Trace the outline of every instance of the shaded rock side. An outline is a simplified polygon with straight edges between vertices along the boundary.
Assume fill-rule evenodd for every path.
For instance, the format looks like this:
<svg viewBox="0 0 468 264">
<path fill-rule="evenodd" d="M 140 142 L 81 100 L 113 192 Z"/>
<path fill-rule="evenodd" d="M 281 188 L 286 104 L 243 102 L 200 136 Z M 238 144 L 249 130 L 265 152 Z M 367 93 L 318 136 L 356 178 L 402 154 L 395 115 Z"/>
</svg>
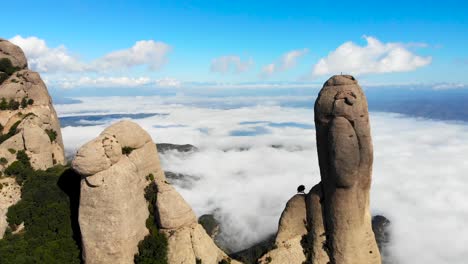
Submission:
<svg viewBox="0 0 468 264">
<path fill-rule="evenodd" d="M 327 238 L 326 242 L 332 264 L 343 264 L 382 263 L 371 225 L 371 216 L 369 210 L 369 193 L 371 182 L 373 155 L 373 148 L 371 138 L 367 100 L 361 88 L 353 77 L 348 75 L 337 75 L 330 78 L 324 85 L 315 103 L 316 138 L 323 193 L 322 207 Z"/>
<path fill-rule="evenodd" d="M 149 215 L 147 202 L 144 196 L 144 189 L 149 183 L 148 175 L 152 174 L 158 177 L 163 177 L 156 150 L 150 136 L 138 125 L 129 121 L 122 121 L 112 125 L 106 129 L 95 139 L 87 143 L 79 149 L 72 163 L 72 168 L 82 176 L 79 212 L 79 223 L 82 236 L 83 254 L 83 259 L 87 264 L 100 263 L 133 263 L 134 256 L 138 251 L 138 243 L 149 233 L 145 223 Z M 127 149 L 127 154 L 123 154 L 123 149 Z"/>
<path fill-rule="evenodd" d="M 270 251 L 257 261 L 261 264 L 265 264 L 269 263 L 273 264 L 296 263 L 302 263 L 306 261 L 306 258 L 301 242 L 303 238 L 307 233 L 306 223 L 306 210 L 305 195 L 301 194 L 297 194 L 288 201 L 284 210 L 280 218 L 278 230 L 276 236 L 274 249 Z"/>
<path fill-rule="evenodd" d="M 27 60 L 22 50 L 17 46 L 4 39 L 0 39 L 0 160 L 0 172 L 2 172 L 16 160 L 16 152 L 23 150 L 28 154 L 32 168 L 44 170 L 58 164 L 65 164 L 64 148 L 59 121 L 46 86 L 37 72 L 30 71 L 27 67 Z M 12 205 L 10 199 L 0 195 L 0 207 L 5 209 L 0 211 L 0 222 L 5 224 L 8 207 Z M 6 227 L 0 224 L 0 239 L 3 235 Z"/>
<path fill-rule="evenodd" d="M 322 187 L 320 183 L 319 183 L 310 190 L 306 197 L 307 228 L 308 232 L 306 236 L 303 237 L 302 245 L 307 258 L 307 263 L 320 264 L 327 264 L 330 262 L 326 241 L 326 235 L 323 217 L 322 200 L 323 200 Z"/>
</svg>

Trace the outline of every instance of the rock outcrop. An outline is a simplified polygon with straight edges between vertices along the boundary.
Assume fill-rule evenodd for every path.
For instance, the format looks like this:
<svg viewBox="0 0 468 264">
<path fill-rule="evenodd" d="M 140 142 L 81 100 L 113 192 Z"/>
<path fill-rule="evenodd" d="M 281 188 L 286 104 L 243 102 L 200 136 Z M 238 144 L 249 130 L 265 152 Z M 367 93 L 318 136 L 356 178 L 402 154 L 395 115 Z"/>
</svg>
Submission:
<svg viewBox="0 0 468 264">
<path fill-rule="evenodd" d="M 4 39 L 0 39 L 0 172 L 2 172 L 16 160 L 16 156 L 19 151 L 25 151 L 29 158 L 32 168 L 44 170 L 58 164 L 65 164 L 64 150 L 59 121 L 53 107 L 51 98 L 44 83 L 38 73 L 32 71 L 27 68 L 27 60 L 22 50 L 17 46 Z M 12 195 L 18 198 L 14 201 L 4 198 L 0 194 L 0 207 L 7 208 L 19 200 L 19 196 Z M 0 222 L 5 222 L 6 209 L 0 212 Z M 4 226 L 0 224 L 0 239 L 5 231 Z M 10 184 L 19 186 L 14 182 Z"/>
<path fill-rule="evenodd" d="M 157 220 L 160 231 L 167 235 L 169 248 L 168 255 L 168 260 L 170 264 L 177 264 L 182 263 L 193 264 L 198 263 L 217 264 L 222 260 L 231 261 L 228 263 L 240 263 L 230 259 L 214 242 L 212 238 L 208 235 L 203 227 L 199 224 L 193 211 L 180 194 L 167 181 L 163 175 L 159 175 L 155 178 L 158 189 L 156 209 L 157 211 Z"/>
<path fill-rule="evenodd" d="M 327 240 L 327 245 L 332 263 L 340 264 L 381 263 L 379 252 L 372 229 L 369 202 L 373 157 L 373 147 L 371 138 L 367 99 L 354 77 L 347 75 L 334 76 L 327 81 L 321 91 L 315 105 L 315 117 L 317 144 L 323 191 L 323 211 Z"/>
<path fill-rule="evenodd" d="M 87 143 L 79 149 L 72 163 L 73 169 L 82 176 L 79 212 L 79 223 L 81 231 L 83 244 L 83 258 L 86 264 L 99 263 L 133 263 L 134 256 L 138 251 L 138 243 L 149 233 L 145 223 L 149 216 L 148 205 L 145 199 L 145 189 L 151 182 L 155 182 L 157 187 L 157 197 L 155 207 L 155 217 L 160 232 L 166 235 L 168 243 L 168 261 L 172 264 L 196 264 L 198 259 L 207 264 L 215 264 L 224 259 L 228 260 L 228 256 L 217 247 L 211 238 L 197 221 L 195 214 L 179 193 L 168 183 L 161 168 L 157 151 L 149 134 L 136 124 L 129 121 L 122 121 L 112 125 L 106 129 L 95 139 Z"/>
<path fill-rule="evenodd" d="M 301 194 L 297 194 L 288 201 L 280 219 L 278 231 L 276 235 L 274 249 L 269 252 L 259 259 L 259 263 L 264 264 L 270 263 L 272 264 L 295 263 L 302 263 L 307 260 L 300 242 L 307 233 L 306 224 L 306 210 L 305 195 Z"/>
<path fill-rule="evenodd" d="M 148 174 L 163 175 L 159 162 L 156 150 L 150 136 L 135 123 L 128 121 L 121 121 L 107 128 L 95 139 L 87 143 L 79 149 L 72 163 L 72 168 L 82 176 L 79 212 L 79 223 L 82 237 L 83 251 L 83 259 L 87 264 L 98 263 L 133 263 L 134 256 L 138 251 L 138 244 L 149 232 L 145 224 L 149 214 L 147 203 L 144 194 L 145 187 L 149 184 Z"/>
<path fill-rule="evenodd" d="M 332 76 L 324 85 L 315 103 L 315 118 L 317 147 L 321 177 L 321 182 L 312 188 L 305 198 L 305 211 L 298 210 L 288 219 L 296 219 L 306 216 L 307 233 L 302 229 L 304 225 L 294 221 L 285 221 L 285 215 L 292 213 L 288 206 L 293 199 L 297 199 L 297 195 L 291 199 L 282 215 L 277 236 L 280 240 L 285 229 L 297 235 L 304 234 L 301 245 L 293 244 L 290 235 L 290 245 L 281 249 L 281 245 L 261 258 L 262 263 L 284 263 L 288 259 L 291 264 L 304 262 L 296 256 L 301 252 L 307 263 L 322 264 L 376 264 L 381 263 L 381 259 L 372 228 L 369 207 L 369 194 L 371 183 L 373 156 L 373 148 L 371 138 L 367 101 L 363 92 L 354 77 L 347 75 Z M 278 255 L 274 252 L 283 252 Z"/>
</svg>

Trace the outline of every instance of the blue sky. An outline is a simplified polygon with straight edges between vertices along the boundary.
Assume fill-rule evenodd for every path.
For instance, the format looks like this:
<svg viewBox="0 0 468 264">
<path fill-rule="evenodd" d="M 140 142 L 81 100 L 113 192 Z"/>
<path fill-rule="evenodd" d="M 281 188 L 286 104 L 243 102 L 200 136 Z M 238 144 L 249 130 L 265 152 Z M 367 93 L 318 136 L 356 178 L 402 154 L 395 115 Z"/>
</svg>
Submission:
<svg viewBox="0 0 468 264">
<path fill-rule="evenodd" d="M 29 58 L 31 68 L 41 72 L 49 85 L 55 88 L 105 87 L 170 86 L 183 86 L 228 83 L 232 85 L 243 83 L 293 83 L 297 85 L 320 84 L 331 75 L 342 72 L 356 75 L 364 84 L 448 83 L 465 86 L 468 82 L 468 1 L 394 1 L 390 2 L 360 1 L 146 1 L 74 1 L 9 1 L 2 4 L 2 11 L 0 36 L 9 39 L 22 46 Z M 139 41 L 145 41 L 143 47 L 132 49 Z"/>
</svg>

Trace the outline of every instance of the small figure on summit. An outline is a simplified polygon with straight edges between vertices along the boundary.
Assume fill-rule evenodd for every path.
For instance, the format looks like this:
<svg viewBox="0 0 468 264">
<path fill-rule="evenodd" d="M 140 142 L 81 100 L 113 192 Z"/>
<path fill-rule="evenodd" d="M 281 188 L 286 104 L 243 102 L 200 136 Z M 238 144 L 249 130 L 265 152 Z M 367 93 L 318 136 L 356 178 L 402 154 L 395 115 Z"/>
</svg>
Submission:
<svg viewBox="0 0 468 264">
<path fill-rule="evenodd" d="M 306 194 L 304 193 L 305 189 L 305 186 L 303 185 L 299 185 L 297 188 L 297 192 L 299 193 Z"/>
</svg>

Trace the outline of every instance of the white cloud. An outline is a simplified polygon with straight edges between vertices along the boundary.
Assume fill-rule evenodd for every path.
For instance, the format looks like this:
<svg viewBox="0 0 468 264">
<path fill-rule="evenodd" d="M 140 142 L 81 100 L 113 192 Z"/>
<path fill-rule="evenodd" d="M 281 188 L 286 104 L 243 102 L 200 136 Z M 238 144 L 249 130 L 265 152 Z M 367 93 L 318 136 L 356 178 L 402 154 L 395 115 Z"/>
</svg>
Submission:
<svg viewBox="0 0 468 264">
<path fill-rule="evenodd" d="M 151 40 L 142 40 L 136 42 L 131 48 L 115 51 L 105 55 L 101 58 L 97 59 L 93 64 L 96 70 L 123 69 L 144 65 L 148 66 L 152 70 L 159 70 L 167 61 L 167 56 L 171 49 L 171 48 L 167 43 Z"/>
<path fill-rule="evenodd" d="M 24 38 L 18 35 L 8 40 L 22 48 L 28 60 L 29 67 L 34 70 L 44 73 L 61 71 L 62 72 L 79 72 L 85 70 L 86 65 L 76 57 L 70 54 L 67 49 L 63 45 L 53 48 L 48 47 L 45 40 L 33 36 Z"/>
<path fill-rule="evenodd" d="M 280 72 L 285 71 L 292 68 L 296 66 L 297 62 L 298 59 L 302 57 L 308 53 L 308 49 L 304 49 L 300 50 L 292 50 L 282 55 L 282 56 L 278 62 L 269 64 L 263 67 L 260 76 L 264 78 L 272 75 L 277 72 Z"/>
<path fill-rule="evenodd" d="M 147 130 L 156 142 L 190 143 L 200 147 L 200 151 L 192 155 L 169 153 L 160 156 L 164 169 L 201 177 L 191 189 L 177 187 L 185 199 L 191 204 L 198 215 L 218 209 L 215 214 L 221 222 L 224 235 L 230 246 L 237 249 L 255 242 L 276 231 L 278 220 L 287 200 L 294 194 L 297 186 L 304 183 L 309 189 L 320 180 L 315 144 L 315 130 L 291 126 L 270 126 L 267 122 L 280 123 L 289 122 L 313 124 L 313 109 L 289 108 L 280 107 L 268 98 L 242 98 L 238 100 L 257 102 L 262 105 L 229 108 L 232 98 L 217 98 L 228 107 L 212 108 L 193 107 L 194 97 L 123 97 L 101 98 L 82 98 L 83 104 L 57 105 L 59 115 L 77 114 L 83 111 L 97 113 L 169 113 L 164 116 L 157 116 L 135 120 Z M 400 264 L 420 263 L 435 264 L 444 263 L 463 264 L 468 257 L 468 229 L 463 228 L 468 220 L 468 185 L 466 180 L 468 144 L 468 126 L 462 123 L 458 124 L 405 117 L 393 114 L 371 113 L 371 120 L 375 153 L 371 199 L 372 213 L 383 214 L 392 221 L 392 237 L 391 252 Z M 86 127 L 70 127 L 63 129 L 64 141 L 69 153 L 101 132 L 106 125 Z M 256 131 L 255 127 L 263 127 L 267 132 L 257 136 L 230 136 L 233 130 Z M 222 151 L 230 148 L 250 146 L 246 151 Z M 283 144 L 284 149 L 269 148 L 270 144 Z M 208 98 L 203 98 L 199 100 L 215 100 Z"/>
<path fill-rule="evenodd" d="M 350 41 L 341 45 L 335 50 L 329 53 L 327 57 L 320 59 L 318 63 L 313 67 L 312 76 L 336 74 L 343 73 L 356 75 L 368 73 L 377 73 L 402 72 L 411 71 L 430 64 L 433 59 L 429 56 L 419 56 L 411 52 L 408 47 L 414 46 L 421 47 L 422 43 L 412 43 L 408 44 L 398 43 L 383 43 L 374 37 L 364 36 L 367 46 L 360 46 Z"/>
<path fill-rule="evenodd" d="M 99 77 L 81 76 L 73 76 L 58 78 L 50 78 L 46 75 L 43 80 L 47 85 L 65 89 L 80 88 L 124 88 L 147 87 L 172 88 L 181 86 L 182 82 L 174 78 L 167 77 L 159 79 L 155 79 L 144 76 L 140 77 L 118 76 L 103 76 Z"/>
<path fill-rule="evenodd" d="M 240 73 L 248 71 L 254 64 L 254 62 L 251 58 L 245 61 L 241 60 L 242 59 L 238 56 L 233 55 L 229 55 L 227 56 L 223 56 L 213 59 L 211 62 L 210 70 L 213 72 L 224 73 L 232 72 L 236 73 Z"/>
<path fill-rule="evenodd" d="M 51 81 L 47 79 L 47 83 L 67 89 L 72 88 L 78 87 L 82 87 L 111 88 L 117 88 L 121 87 L 125 88 L 132 87 L 138 87 L 147 85 L 151 83 L 151 79 L 147 77 L 137 77 L 133 78 L 129 77 L 98 77 L 94 78 L 90 77 L 82 77 L 78 78 L 64 78 L 56 80 Z"/>
<path fill-rule="evenodd" d="M 25 53 L 31 69 L 43 73 L 65 73 L 88 72 L 110 72 L 114 70 L 126 70 L 138 66 L 146 66 L 151 70 L 159 70 L 168 60 L 167 56 L 171 49 L 167 43 L 151 40 L 145 40 L 137 41 L 131 48 L 111 52 L 90 62 L 81 61 L 78 57 L 73 55 L 62 45 L 55 47 L 49 47 L 45 40 L 33 36 L 24 38 L 18 35 L 10 39 L 11 42 L 21 47 Z"/>
</svg>

